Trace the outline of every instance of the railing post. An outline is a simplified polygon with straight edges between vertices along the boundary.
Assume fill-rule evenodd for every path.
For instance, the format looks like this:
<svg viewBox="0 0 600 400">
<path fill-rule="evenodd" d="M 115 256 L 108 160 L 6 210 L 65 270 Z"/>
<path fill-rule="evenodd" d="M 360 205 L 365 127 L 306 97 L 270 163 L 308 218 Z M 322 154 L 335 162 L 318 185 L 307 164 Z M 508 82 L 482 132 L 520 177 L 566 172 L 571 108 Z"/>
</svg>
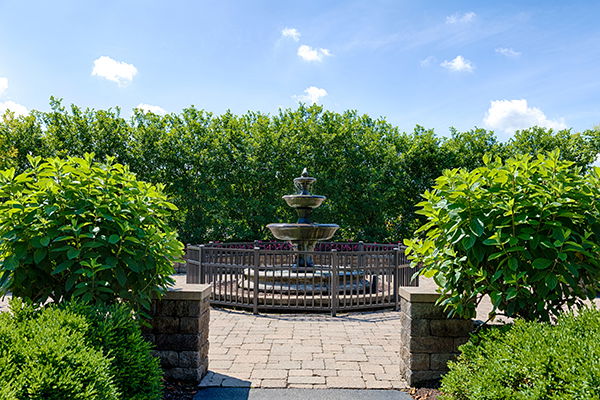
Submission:
<svg viewBox="0 0 600 400">
<path fill-rule="evenodd" d="M 362 267 L 364 267 L 364 255 L 362 254 L 364 251 L 364 243 L 363 241 L 359 241 L 358 246 L 359 255 L 358 258 L 358 264 L 359 268 Z"/>
<path fill-rule="evenodd" d="M 331 312 L 331 316 L 335 317 L 337 313 L 338 303 L 339 297 L 338 299 L 339 292 L 338 288 L 339 282 L 339 276 L 338 269 L 339 271 L 338 260 L 338 255 L 336 249 L 332 249 L 331 252 Z"/>
<path fill-rule="evenodd" d="M 204 245 L 200 245 L 199 247 L 198 254 L 198 263 L 199 282 L 202 284 L 206 283 L 205 274 L 205 272 L 202 263 L 203 255 L 203 251 Z"/>
<path fill-rule="evenodd" d="M 394 285 L 393 284 L 394 290 L 394 296 L 395 310 L 399 312 L 400 306 L 399 290 L 400 282 L 400 265 L 399 267 L 400 259 L 400 248 L 394 248 L 394 275 L 393 279 Z"/>
<path fill-rule="evenodd" d="M 253 314 L 258 314 L 258 297 L 259 289 L 258 291 L 259 279 L 260 255 L 260 247 L 254 247 L 254 262 L 253 285 Z"/>
</svg>

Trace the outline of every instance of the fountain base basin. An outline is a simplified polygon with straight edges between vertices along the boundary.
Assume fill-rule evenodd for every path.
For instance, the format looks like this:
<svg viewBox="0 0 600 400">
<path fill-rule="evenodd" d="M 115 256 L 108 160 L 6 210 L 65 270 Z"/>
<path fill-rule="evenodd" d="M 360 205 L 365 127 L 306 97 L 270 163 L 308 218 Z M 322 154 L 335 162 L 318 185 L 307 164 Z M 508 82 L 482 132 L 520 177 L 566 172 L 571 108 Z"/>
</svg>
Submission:
<svg viewBox="0 0 600 400">
<path fill-rule="evenodd" d="M 331 281 L 332 281 L 331 271 L 328 271 L 318 265 L 311 267 L 300 267 L 294 266 L 263 268 L 258 271 L 258 280 L 254 276 L 255 270 L 250 268 L 245 269 L 240 284 L 242 287 L 254 290 L 281 293 L 299 292 L 311 294 L 325 294 L 332 293 Z M 340 293 L 363 293 L 369 290 L 371 283 L 366 279 L 364 271 L 356 270 L 351 271 L 338 271 L 337 290 Z"/>
</svg>

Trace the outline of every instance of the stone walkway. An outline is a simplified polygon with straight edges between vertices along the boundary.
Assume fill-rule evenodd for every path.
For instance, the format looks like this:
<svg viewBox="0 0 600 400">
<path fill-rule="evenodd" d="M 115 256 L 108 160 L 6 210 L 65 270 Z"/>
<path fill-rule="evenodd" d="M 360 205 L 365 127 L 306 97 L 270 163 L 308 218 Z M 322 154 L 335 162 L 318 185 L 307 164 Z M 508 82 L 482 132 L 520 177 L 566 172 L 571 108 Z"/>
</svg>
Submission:
<svg viewBox="0 0 600 400">
<path fill-rule="evenodd" d="M 268 314 L 254 315 L 248 312 L 214 308 L 211 311 L 209 363 L 210 371 L 201 383 L 201 387 L 223 386 L 228 387 L 301 388 L 399 389 L 408 387 L 399 375 L 400 326 L 397 312 L 387 311 L 354 313 L 333 318 L 326 315 L 304 314 Z"/>
</svg>

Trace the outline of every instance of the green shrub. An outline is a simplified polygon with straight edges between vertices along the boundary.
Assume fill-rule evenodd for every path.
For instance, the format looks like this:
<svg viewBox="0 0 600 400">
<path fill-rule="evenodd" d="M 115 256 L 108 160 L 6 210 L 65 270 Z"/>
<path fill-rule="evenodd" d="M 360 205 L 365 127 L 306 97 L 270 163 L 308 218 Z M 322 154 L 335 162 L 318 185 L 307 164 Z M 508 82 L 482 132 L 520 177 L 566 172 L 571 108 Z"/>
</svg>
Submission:
<svg viewBox="0 0 600 400">
<path fill-rule="evenodd" d="M 514 326 L 502 329 L 492 328 L 485 331 L 460 348 L 462 352 L 457 361 L 449 363 L 450 371 L 443 377 L 441 389 L 445 400 L 600 400 L 600 310 L 583 309 L 579 315 L 568 314 L 560 316 L 556 325 L 546 323 L 517 321 Z"/>
<path fill-rule="evenodd" d="M 517 316 L 527 319 L 548 320 L 559 313 L 564 306 L 580 307 L 583 299 L 594 299 L 600 288 L 600 168 L 594 167 L 586 174 L 569 162 L 559 160 L 559 152 L 555 151 L 546 156 L 521 156 L 505 161 L 485 159 L 485 166 L 472 170 L 448 170 L 438 179 L 432 191 L 426 191 L 419 213 L 427 216 L 427 222 L 417 232 L 420 236 L 414 240 L 405 240 L 414 263 L 423 263 L 422 274 L 434 278 L 441 291 L 439 303 L 447 307 L 452 315 L 474 318 L 476 306 L 484 295 L 489 295 L 493 305 L 492 315 L 498 311 L 510 316 Z"/>
<path fill-rule="evenodd" d="M 151 354 L 152 346 L 142 336 L 138 322 L 132 318 L 132 313 L 126 306 L 119 305 L 91 307 L 77 303 L 68 303 L 64 309 L 69 312 L 84 316 L 88 324 L 84 334 L 90 346 L 102 350 L 105 355 L 111 359 L 110 370 L 117 388 L 121 394 L 121 400 L 160 400 L 162 396 L 162 373 L 158 359 Z"/>
<path fill-rule="evenodd" d="M 136 309 L 149 308 L 151 296 L 162 293 L 172 281 L 173 263 L 182 256 L 182 244 L 176 240 L 176 234 L 166 223 L 171 211 L 176 209 L 161 192 L 162 187 L 138 181 L 125 165 L 114 164 L 110 158 L 106 163 L 92 162 L 93 154 L 88 154 L 84 158 L 50 159 L 30 158 L 31 169 L 17 175 L 13 168 L 0 172 L 0 295 L 10 291 L 16 296 L 41 304 L 50 298 L 56 303 L 76 297 L 87 303 L 103 304 L 123 301 Z"/>
<path fill-rule="evenodd" d="M 54 308 L 47 308 L 33 319 L 30 315 L 13 316 L 9 313 L 0 313 L 0 400 L 62 400 L 67 399 L 96 400 L 119 400 L 118 391 L 114 384 L 110 368 L 110 359 L 106 358 L 100 350 L 88 345 L 84 332 L 89 329 L 88 323 L 84 317 L 67 311 Z"/>
<path fill-rule="evenodd" d="M 77 302 L 48 305 L 37 309 L 31 306 L 23 306 L 20 300 L 13 300 L 10 313 L 0 313 L 0 400 L 11 399 L 80 399 L 158 400 L 162 399 L 162 374 L 158 359 L 151 355 L 151 345 L 143 339 L 139 325 L 133 317 L 130 309 L 124 305 L 92 306 Z M 69 397 L 71 393 L 81 392 L 80 397 Z M 98 382 L 93 380 L 95 374 Z"/>
</svg>

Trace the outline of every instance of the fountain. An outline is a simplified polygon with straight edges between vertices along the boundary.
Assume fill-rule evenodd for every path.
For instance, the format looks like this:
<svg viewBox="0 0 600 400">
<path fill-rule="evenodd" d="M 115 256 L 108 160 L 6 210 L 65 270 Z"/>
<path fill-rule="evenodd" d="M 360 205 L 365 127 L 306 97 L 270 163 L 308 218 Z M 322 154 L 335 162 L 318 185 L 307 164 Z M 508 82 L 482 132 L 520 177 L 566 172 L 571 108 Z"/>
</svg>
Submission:
<svg viewBox="0 0 600 400">
<path fill-rule="evenodd" d="M 273 223 L 266 226 L 277 239 L 290 242 L 297 253 L 294 264 L 276 267 L 272 266 L 261 267 L 258 273 L 258 278 L 255 282 L 254 271 L 248 268 L 244 272 L 243 286 L 260 291 L 281 292 L 300 291 L 305 293 L 320 294 L 331 292 L 331 271 L 330 266 L 317 265 L 312 258 L 317 242 L 331 239 L 339 227 L 335 224 L 321 224 L 313 223 L 311 219 L 312 211 L 317 208 L 326 200 L 325 196 L 315 195 L 310 192 L 312 185 L 317 179 L 309 176 L 306 167 L 300 177 L 294 178 L 294 184 L 297 190 L 296 194 L 282 196 L 290 207 L 295 209 L 298 215 L 297 223 Z M 365 290 L 369 284 L 365 279 L 363 271 L 357 270 L 349 271 L 339 270 L 338 275 L 340 283 L 337 287 L 339 291 L 349 291 L 360 292 Z"/>
<path fill-rule="evenodd" d="M 317 241 L 330 240 L 340 226 L 335 224 L 316 224 L 312 222 L 311 217 L 313 209 L 318 208 L 327 197 L 323 196 L 310 194 L 310 190 L 313 183 L 316 182 L 316 178 L 308 176 L 307 168 L 304 168 L 301 176 L 294 179 L 294 184 L 298 192 L 297 194 L 283 196 L 283 198 L 289 206 L 295 209 L 298 215 L 298 221 L 295 223 L 275 223 L 266 225 L 277 239 L 291 242 L 296 250 L 313 252 Z M 296 268 L 312 268 L 314 264 L 311 256 L 300 253 L 297 260 Z"/>
</svg>

